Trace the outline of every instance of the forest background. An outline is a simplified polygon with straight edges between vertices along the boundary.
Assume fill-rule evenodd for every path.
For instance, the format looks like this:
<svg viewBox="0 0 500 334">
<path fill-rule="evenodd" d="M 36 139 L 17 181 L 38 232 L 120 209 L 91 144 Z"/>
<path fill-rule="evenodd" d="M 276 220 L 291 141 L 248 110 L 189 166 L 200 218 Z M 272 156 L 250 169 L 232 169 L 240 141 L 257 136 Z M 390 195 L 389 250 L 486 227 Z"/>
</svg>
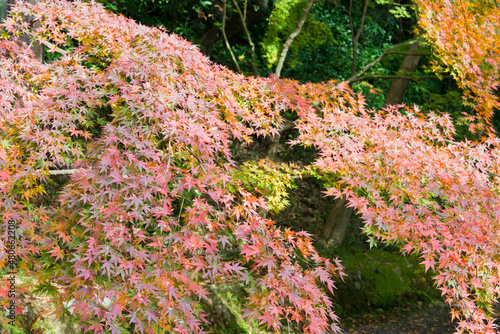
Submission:
<svg viewBox="0 0 500 334">
<path fill-rule="evenodd" d="M 107 8 L 149 26 L 160 26 L 198 45 L 201 51 L 212 60 L 246 76 L 274 76 L 296 80 L 302 83 L 334 81 L 348 83 L 352 90 L 365 98 L 367 109 L 381 110 L 389 105 L 399 104 L 418 105 L 423 114 L 432 110 L 450 114 L 457 129 L 455 140 L 478 140 L 490 131 L 498 128 L 500 119 L 494 112 L 489 115 L 485 123 L 474 123 L 475 109 L 461 97 L 466 94 L 451 74 L 449 69 L 435 53 L 432 44 L 427 43 L 417 25 L 417 8 L 413 2 L 381 0 L 373 1 L 210 1 L 138 1 L 101 1 Z M 249 190 L 261 193 L 268 203 L 268 210 L 260 210 L 260 215 L 275 220 L 281 228 L 304 229 L 312 234 L 322 255 L 342 257 L 351 276 L 344 290 L 346 298 L 342 301 L 342 292 L 337 294 L 336 307 L 338 315 L 345 316 L 357 311 L 385 310 L 401 303 L 433 300 L 436 296 L 426 286 L 432 274 L 419 274 L 424 271 L 417 264 L 420 260 L 398 258 L 399 247 L 393 246 L 367 251 L 369 237 L 360 233 L 361 222 L 355 211 L 346 207 L 347 199 L 323 199 L 322 191 L 331 180 L 313 173 L 300 177 L 298 171 L 318 157 L 314 149 L 287 145 L 287 141 L 296 139 L 299 134 L 292 124 L 298 119 L 293 112 L 285 111 L 283 115 L 288 122 L 275 137 L 255 137 L 251 144 L 240 143 L 232 147 L 233 154 L 240 167 L 239 178 Z M 214 286 L 214 295 L 218 298 L 209 312 L 220 331 L 246 330 L 238 310 L 239 304 L 245 296 L 245 291 L 236 284 L 225 290 Z M 41 52 L 40 56 L 50 62 L 51 52 Z M 7 11 L 8 2 L 3 1 L 3 12 Z M 52 288 L 40 287 L 40 292 L 47 292 Z M 371 265 L 367 266 L 365 258 L 370 258 Z"/>
</svg>

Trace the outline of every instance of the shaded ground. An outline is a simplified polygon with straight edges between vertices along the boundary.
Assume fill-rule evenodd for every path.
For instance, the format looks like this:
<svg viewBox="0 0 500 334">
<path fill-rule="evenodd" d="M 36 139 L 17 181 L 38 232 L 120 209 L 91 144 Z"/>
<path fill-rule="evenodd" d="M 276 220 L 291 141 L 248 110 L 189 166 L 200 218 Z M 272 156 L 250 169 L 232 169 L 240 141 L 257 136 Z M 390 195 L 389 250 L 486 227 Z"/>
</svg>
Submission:
<svg viewBox="0 0 500 334">
<path fill-rule="evenodd" d="M 443 305 L 439 305 L 420 310 L 416 310 L 409 314 L 403 310 L 398 310 L 376 316 L 370 314 L 361 317 L 341 319 L 345 324 L 343 327 L 345 333 L 354 334 L 451 334 L 456 331 L 456 327 L 451 321 L 451 316 L 448 308 Z"/>
</svg>

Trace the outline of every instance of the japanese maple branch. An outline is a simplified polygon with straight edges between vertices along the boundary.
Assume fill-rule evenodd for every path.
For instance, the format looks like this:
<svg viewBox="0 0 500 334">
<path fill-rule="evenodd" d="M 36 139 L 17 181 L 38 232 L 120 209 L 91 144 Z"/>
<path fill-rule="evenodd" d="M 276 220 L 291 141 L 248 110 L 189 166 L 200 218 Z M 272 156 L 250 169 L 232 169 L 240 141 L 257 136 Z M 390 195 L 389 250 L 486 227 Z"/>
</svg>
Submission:
<svg viewBox="0 0 500 334">
<path fill-rule="evenodd" d="M 49 49 L 54 51 L 63 55 L 63 56 L 68 54 L 68 51 L 66 51 L 57 47 L 54 45 L 46 41 L 41 41 L 41 45 L 42 44 L 49 48 Z"/>
<path fill-rule="evenodd" d="M 252 66 L 253 70 L 253 75 L 257 77 L 257 71 L 255 53 L 255 46 L 252 40 L 245 20 L 246 14 L 244 15 L 241 10 L 236 0 L 232 0 L 232 1 L 236 8 L 242 21 L 242 24 L 247 38 L 251 49 Z"/>
<path fill-rule="evenodd" d="M 168 154 L 167 169 L 167 173 L 170 169 L 171 157 L 171 138 L 169 138 L 168 149 Z"/>
<path fill-rule="evenodd" d="M 387 55 L 392 54 L 410 55 L 415 56 L 413 55 L 425 56 L 429 56 L 432 54 L 428 52 L 413 52 L 411 53 L 403 51 L 391 51 L 386 53 Z"/>
<path fill-rule="evenodd" d="M 225 30 L 226 17 L 226 13 L 227 5 L 226 0 L 223 0 L 223 15 L 222 28 L 222 32 L 225 44 L 235 65 L 237 69 L 237 71 L 241 73 L 241 70 L 232 50 L 229 43 Z M 245 11 L 245 16 L 246 14 L 246 9 Z"/>
<path fill-rule="evenodd" d="M 500 179 L 500 175 L 496 173 L 489 171 L 488 172 L 491 178 L 492 177 L 499 177 Z"/>
<path fill-rule="evenodd" d="M 197 156 L 194 153 L 189 147 L 186 147 L 186 148 L 191 154 L 194 158 L 196 158 L 200 166 L 204 173 L 206 173 L 206 171 L 204 167 L 203 168 L 203 163 L 201 159 Z"/>
<path fill-rule="evenodd" d="M 290 47 L 294 40 L 300 32 L 303 26 L 309 12 L 312 7 L 317 0 L 310 0 L 303 12 L 298 24 L 296 28 L 289 36 L 283 46 L 283 49 L 280 56 L 275 73 L 276 77 L 280 77 L 281 71 L 287 54 Z"/>
<path fill-rule="evenodd" d="M 76 170 L 77 169 L 65 169 L 61 170 L 48 170 L 48 173 L 51 175 L 65 175 L 74 174 Z M 37 171 L 39 171 L 38 169 Z"/>
</svg>

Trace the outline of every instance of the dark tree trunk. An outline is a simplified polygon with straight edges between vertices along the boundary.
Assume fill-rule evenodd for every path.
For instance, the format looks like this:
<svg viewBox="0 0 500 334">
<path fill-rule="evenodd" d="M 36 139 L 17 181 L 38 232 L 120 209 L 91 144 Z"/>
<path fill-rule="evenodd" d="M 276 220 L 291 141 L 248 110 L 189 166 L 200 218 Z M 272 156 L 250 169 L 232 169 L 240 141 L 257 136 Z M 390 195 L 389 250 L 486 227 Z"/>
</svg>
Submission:
<svg viewBox="0 0 500 334">
<path fill-rule="evenodd" d="M 406 78 L 395 78 L 392 82 L 386 97 L 385 106 L 392 105 L 401 104 L 408 87 L 410 80 Z M 420 58 L 419 52 L 422 47 L 419 42 L 411 45 L 400 66 L 398 73 L 402 75 L 406 75 L 415 71 L 418 65 Z"/>
<path fill-rule="evenodd" d="M 0 0 L 0 22 L 2 22 L 6 17 L 11 8 L 16 2 L 16 0 Z M 31 48 L 35 54 L 36 59 L 43 62 L 43 54 L 44 50 L 42 44 L 33 44 Z M 32 22 L 33 18 L 31 17 L 26 17 L 25 20 L 31 24 L 35 28 L 39 26 L 39 22 Z M 21 40 L 29 44 L 31 42 L 29 36 L 21 35 Z M 29 3 L 34 4 L 40 1 L 38 0 L 28 0 Z"/>
<path fill-rule="evenodd" d="M 319 241 L 326 245 L 335 247 L 341 245 L 345 238 L 345 234 L 353 213 L 353 209 L 346 207 L 347 202 L 346 198 L 336 199 L 334 206 L 327 219 L 319 236 Z M 398 78 L 392 81 L 389 91 L 386 97 L 385 105 L 401 104 L 409 84 L 410 79 Z M 407 75 L 415 71 L 418 65 L 420 58 L 419 52 L 422 48 L 419 42 L 411 45 L 401 64 L 398 73 L 403 75 Z"/>
<path fill-rule="evenodd" d="M 349 207 L 350 208 L 346 207 L 347 203 L 348 203 L 346 198 L 340 198 L 335 201 L 334 206 L 327 219 L 319 236 L 319 241 L 324 244 L 330 246 L 336 247 L 341 245 L 345 239 L 346 231 L 352 216 L 353 208 Z"/>
</svg>

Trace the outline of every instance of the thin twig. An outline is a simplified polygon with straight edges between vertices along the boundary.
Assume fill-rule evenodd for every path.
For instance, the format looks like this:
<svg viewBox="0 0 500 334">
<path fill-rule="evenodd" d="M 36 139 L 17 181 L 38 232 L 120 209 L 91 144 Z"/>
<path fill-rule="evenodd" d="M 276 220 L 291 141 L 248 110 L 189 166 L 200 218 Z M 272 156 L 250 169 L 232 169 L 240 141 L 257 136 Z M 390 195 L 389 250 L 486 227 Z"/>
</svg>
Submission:
<svg viewBox="0 0 500 334">
<path fill-rule="evenodd" d="M 413 56 L 429 56 L 432 54 L 428 52 L 414 52 L 410 53 L 403 51 L 389 51 L 391 52 L 387 52 L 386 55 L 393 54 L 397 54 Z"/>
<path fill-rule="evenodd" d="M 186 146 L 186 149 L 196 158 L 199 163 L 201 168 L 204 172 L 205 174 L 206 172 L 206 171 L 203 166 L 203 164 L 200 158 L 194 154 L 194 153 L 190 148 Z"/>
<path fill-rule="evenodd" d="M 364 80 L 379 79 L 402 79 L 415 80 L 426 79 L 445 78 L 450 78 L 453 76 L 447 75 L 446 75 L 439 77 L 436 75 L 419 76 L 401 75 L 368 75 L 366 76 L 360 77 L 350 81 L 349 83 L 352 83 Z"/>
<path fill-rule="evenodd" d="M 489 175 L 492 177 L 494 177 L 495 176 L 500 178 L 500 175 L 490 171 L 488 171 Z"/>
<path fill-rule="evenodd" d="M 247 0 L 245 0 L 244 3 L 244 19 L 246 23 L 247 13 Z"/>
<path fill-rule="evenodd" d="M 181 206 L 179 212 L 178 220 L 180 223 L 180 220 L 181 216 L 184 203 L 185 198 L 183 195 L 182 200 Z"/>
<path fill-rule="evenodd" d="M 236 8 L 242 21 L 242 24 L 247 38 L 251 49 L 252 66 L 253 70 L 253 76 L 257 76 L 258 72 L 257 71 L 256 61 L 255 54 L 255 46 L 252 40 L 246 24 L 245 16 L 242 12 L 236 0 L 232 0 L 232 1 Z"/>
<path fill-rule="evenodd" d="M 359 72 L 350 78 L 346 80 L 345 79 L 345 83 L 349 84 L 356 81 L 360 81 L 357 79 L 360 77 L 370 69 L 378 63 L 382 61 L 385 57 L 387 55 L 391 52 L 395 50 L 404 46 L 408 46 L 419 42 L 418 40 L 413 40 L 399 44 L 396 45 L 386 50 L 379 56 L 377 58 L 367 65 Z"/>
<path fill-rule="evenodd" d="M 226 13 L 226 9 L 227 5 L 226 0 L 223 0 L 223 15 L 222 28 L 222 32 L 225 44 L 235 65 L 237 69 L 237 71 L 241 73 L 241 70 L 237 61 L 231 48 L 225 31 Z"/>
<path fill-rule="evenodd" d="M 357 50 L 358 46 L 358 42 L 363 29 L 365 19 L 369 0 L 365 0 L 360 26 L 355 36 L 354 31 L 352 15 L 352 0 L 350 0 L 349 3 L 349 17 L 351 33 L 353 38 L 353 58 L 352 62 L 351 75 L 354 75 L 356 67 Z"/>
<path fill-rule="evenodd" d="M 354 30 L 352 14 L 352 0 L 349 0 L 349 7 L 348 11 L 349 21 L 349 27 L 350 29 L 353 42 L 353 46 L 354 44 L 355 38 L 355 34 Z"/>
</svg>

